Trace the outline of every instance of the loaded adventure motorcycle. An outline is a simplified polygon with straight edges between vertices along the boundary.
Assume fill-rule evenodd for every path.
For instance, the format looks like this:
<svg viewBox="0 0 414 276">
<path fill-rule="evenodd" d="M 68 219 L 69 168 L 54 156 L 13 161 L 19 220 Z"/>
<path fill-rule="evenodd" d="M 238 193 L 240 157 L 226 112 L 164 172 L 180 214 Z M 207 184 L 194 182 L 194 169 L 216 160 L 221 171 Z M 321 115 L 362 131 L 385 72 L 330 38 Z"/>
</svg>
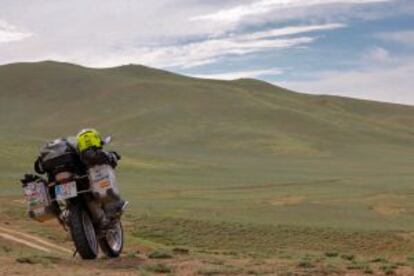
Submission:
<svg viewBox="0 0 414 276">
<path fill-rule="evenodd" d="M 120 157 L 116 152 L 103 152 L 102 147 L 112 141 L 110 137 L 102 139 L 97 131 L 89 129 L 81 131 L 76 139 L 58 139 L 48 143 L 40 150 L 40 156 L 35 163 L 35 171 L 40 174 L 45 174 L 47 179 L 34 174 L 28 174 L 21 180 L 28 207 L 28 214 L 32 219 L 41 222 L 56 218 L 66 231 L 69 231 L 76 249 L 82 259 L 96 259 L 100 248 L 106 256 L 114 258 L 119 256 L 123 250 L 124 240 L 124 235 L 121 218 L 127 203 L 121 199 L 115 175 L 115 168 Z"/>
</svg>

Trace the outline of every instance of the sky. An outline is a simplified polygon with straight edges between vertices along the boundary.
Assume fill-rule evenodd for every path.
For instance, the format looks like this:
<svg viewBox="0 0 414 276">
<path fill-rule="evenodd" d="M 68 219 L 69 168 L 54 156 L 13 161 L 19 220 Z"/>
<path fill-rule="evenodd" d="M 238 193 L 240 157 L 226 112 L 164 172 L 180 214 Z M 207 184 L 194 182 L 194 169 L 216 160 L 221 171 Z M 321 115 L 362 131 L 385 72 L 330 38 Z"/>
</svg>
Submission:
<svg viewBox="0 0 414 276">
<path fill-rule="evenodd" d="M 0 64 L 52 60 L 75 63 L 85 66 L 101 68 L 130 64 L 141 64 L 195 77 L 222 79 L 256 78 L 300 92 L 316 94 L 328 94 L 414 105 L 414 0 L 156 0 L 117 0 L 0 0 Z"/>
</svg>

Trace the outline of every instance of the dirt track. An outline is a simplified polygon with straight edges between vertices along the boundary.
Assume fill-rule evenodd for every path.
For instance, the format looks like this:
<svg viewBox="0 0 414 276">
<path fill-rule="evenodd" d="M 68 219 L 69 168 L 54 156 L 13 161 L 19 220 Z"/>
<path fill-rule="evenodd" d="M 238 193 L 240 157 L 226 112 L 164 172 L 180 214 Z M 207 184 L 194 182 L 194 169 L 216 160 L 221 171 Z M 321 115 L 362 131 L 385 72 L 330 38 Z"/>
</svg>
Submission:
<svg viewBox="0 0 414 276">
<path fill-rule="evenodd" d="M 73 252 L 66 248 L 52 243 L 30 234 L 24 233 L 10 228 L 0 227 L 0 237 L 7 240 L 14 242 L 48 253 L 72 254 Z"/>
<path fill-rule="evenodd" d="M 286 258 L 256 259 L 243 255 L 215 252 L 198 252 L 192 249 L 186 254 L 179 253 L 175 254 L 162 246 L 158 249 L 158 245 L 145 245 L 128 243 L 121 258 L 115 259 L 99 258 L 92 262 L 82 261 L 79 257 L 73 258 L 73 245 L 65 236 L 60 226 L 56 222 L 46 223 L 40 226 L 29 220 L 2 216 L 0 220 L 0 241 L 5 240 L 5 251 L 0 256 L 0 275 L 94 275 L 156 275 L 160 273 L 183 276 L 204 275 L 287 275 L 291 273 L 295 275 L 365 275 L 363 264 L 371 269 L 371 273 L 378 275 L 385 275 L 386 269 L 398 262 L 389 260 L 383 263 L 370 263 L 368 259 L 358 259 L 354 261 L 347 261 L 338 256 L 337 258 L 329 258 L 319 255 L 308 260 L 294 256 L 294 252 Z M 414 270 L 407 261 L 406 263 L 390 270 L 395 275 L 414 275 Z M 171 257 L 164 259 L 150 258 L 152 251 L 166 251 Z M 277 199 L 277 204 L 293 204 L 299 199 L 291 197 Z M 33 233 L 46 233 L 39 230 L 44 228 L 48 230 L 48 235 L 40 237 Z M 6 200 L 5 202 L 13 202 L 13 208 L 21 206 L 23 202 Z M 357 265 L 362 266 L 357 269 L 347 269 Z M 24 252 L 23 248 L 27 247 L 30 252 Z M 28 228 L 32 233 L 25 232 Z M 335 267 L 328 267 L 334 263 Z"/>
</svg>

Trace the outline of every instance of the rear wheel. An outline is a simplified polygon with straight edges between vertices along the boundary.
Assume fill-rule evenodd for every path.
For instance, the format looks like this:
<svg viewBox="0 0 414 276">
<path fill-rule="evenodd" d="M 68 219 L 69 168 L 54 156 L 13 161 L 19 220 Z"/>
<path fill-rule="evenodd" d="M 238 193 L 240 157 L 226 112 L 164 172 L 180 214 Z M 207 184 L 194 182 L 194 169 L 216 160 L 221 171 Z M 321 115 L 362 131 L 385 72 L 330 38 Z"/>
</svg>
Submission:
<svg viewBox="0 0 414 276">
<path fill-rule="evenodd" d="M 72 239 L 78 252 L 83 259 L 96 259 L 99 251 L 97 238 L 93 224 L 89 214 L 83 206 L 79 204 L 74 204 L 70 206 L 69 213 L 69 223 Z"/>
<path fill-rule="evenodd" d="M 99 243 L 102 250 L 105 254 L 107 256 L 111 258 L 114 258 L 119 257 L 123 249 L 124 239 L 123 227 L 120 221 L 118 221 L 115 225 L 106 231 L 105 235 L 104 235 L 99 239 Z"/>
</svg>

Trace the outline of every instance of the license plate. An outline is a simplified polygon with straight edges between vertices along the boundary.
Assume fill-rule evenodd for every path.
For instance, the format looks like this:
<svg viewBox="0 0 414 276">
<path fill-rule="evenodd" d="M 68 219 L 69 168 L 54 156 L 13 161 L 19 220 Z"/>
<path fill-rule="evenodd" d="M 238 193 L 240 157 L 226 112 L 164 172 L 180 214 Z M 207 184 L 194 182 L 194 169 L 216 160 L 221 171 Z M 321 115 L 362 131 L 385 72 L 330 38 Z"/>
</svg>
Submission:
<svg viewBox="0 0 414 276">
<path fill-rule="evenodd" d="M 55 191 L 56 199 L 59 200 L 63 200 L 75 197 L 77 196 L 77 191 L 76 182 L 70 182 L 68 183 L 67 183 L 55 186 Z"/>
</svg>

